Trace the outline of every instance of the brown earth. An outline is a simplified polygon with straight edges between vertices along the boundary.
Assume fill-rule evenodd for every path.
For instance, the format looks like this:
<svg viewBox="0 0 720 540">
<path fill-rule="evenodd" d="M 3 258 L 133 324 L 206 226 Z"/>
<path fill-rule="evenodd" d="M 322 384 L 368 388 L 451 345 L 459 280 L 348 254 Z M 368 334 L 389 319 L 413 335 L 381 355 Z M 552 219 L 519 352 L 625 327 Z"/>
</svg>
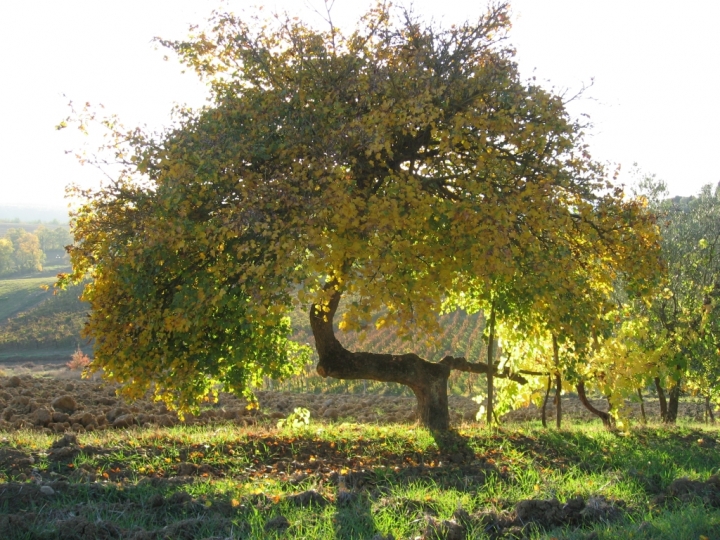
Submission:
<svg viewBox="0 0 720 540">
<path fill-rule="evenodd" d="M 0 430 L 31 428 L 60 433 L 71 431 L 75 433 L 107 429 L 125 429 L 134 426 L 151 426 L 168 427 L 181 423 L 178 415 L 163 404 L 144 399 L 129 404 L 116 396 L 116 386 L 101 381 L 68 379 L 73 373 L 65 373 L 56 366 L 56 370 L 67 378 L 49 377 L 37 377 L 33 371 L 10 377 L 0 377 Z M 204 425 L 217 422 L 233 422 L 243 425 L 251 425 L 260 422 L 273 422 L 286 417 L 298 407 L 308 408 L 313 421 L 354 421 L 376 424 L 415 422 L 415 398 L 409 397 L 349 394 L 300 394 L 266 391 L 259 391 L 257 395 L 260 405 L 260 410 L 247 410 L 247 402 L 231 394 L 221 393 L 218 402 L 204 407 L 198 415 L 187 414 L 182 422 L 188 425 Z M 478 405 L 471 399 L 459 396 L 450 396 L 449 404 L 453 424 L 475 421 Z M 563 416 L 567 419 L 600 422 L 597 418 L 584 408 L 576 397 L 567 396 L 562 399 Z M 540 419 L 540 410 L 533 405 L 508 413 L 503 418 L 503 422 L 520 422 Z M 681 403 L 680 418 L 701 421 L 703 417 L 703 406 L 699 403 Z M 656 400 L 646 400 L 645 407 L 649 421 L 659 420 L 659 409 Z M 627 403 L 631 418 L 640 419 L 640 408 L 638 403 Z M 549 402 L 547 409 L 549 423 L 554 421 L 555 406 Z M 607 402 L 603 400 L 591 400 L 598 409 L 607 411 Z"/>
</svg>

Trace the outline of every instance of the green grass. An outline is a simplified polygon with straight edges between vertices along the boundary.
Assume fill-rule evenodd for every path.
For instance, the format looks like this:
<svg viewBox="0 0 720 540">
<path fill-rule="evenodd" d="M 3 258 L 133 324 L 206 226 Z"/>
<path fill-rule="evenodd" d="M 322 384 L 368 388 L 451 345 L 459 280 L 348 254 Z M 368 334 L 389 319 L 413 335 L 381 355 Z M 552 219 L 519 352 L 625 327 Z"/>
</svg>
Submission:
<svg viewBox="0 0 720 540">
<path fill-rule="evenodd" d="M 91 533 L 101 537 L 100 526 L 124 536 L 141 529 L 169 538 L 191 537 L 361 539 L 392 534 L 397 539 L 421 536 L 430 520 L 440 523 L 462 508 L 471 518 L 466 524 L 467 538 L 490 538 L 482 512 L 500 518 L 511 515 L 519 500 L 556 498 L 563 503 L 577 497 L 602 497 L 618 510 L 594 520 L 524 529 L 529 538 L 636 538 L 679 539 L 720 538 L 720 510 L 717 498 L 688 497 L 679 502 L 668 490 L 674 480 L 683 477 L 704 481 L 720 471 L 719 430 L 691 424 L 671 429 L 654 426 L 615 435 L 597 427 L 576 425 L 558 432 L 531 424 L 494 430 L 466 426 L 448 438 L 435 439 L 429 431 L 410 425 L 312 424 L 295 430 L 261 426 L 247 429 L 231 425 L 91 432 L 78 437 L 80 445 L 60 457 L 49 447 L 60 436 L 25 430 L 0 434 L 0 501 L 0 535 L 4 538 L 50 538 L 85 519 Z M 55 495 L 22 496 L 35 489 L 24 476 L 29 472 L 12 464 L 31 456 L 44 481 L 55 487 Z M 301 505 L 293 496 L 315 490 L 322 504 Z M 290 527 L 285 531 L 272 529 L 267 523 L 282 515 Z M 10 521 L 22 513 L 22 526 L 3 526 L 3 514 Z"/>
<path fill-rule="evenodd" d="M 48 298 L 52 295 L 52 291 L 46 291 L 41 288 L 44 284 L 51 286 L 54 281 L 53 277 L 34 277 L 28 278 L 6 279 L 0 280 L 0 323 L 5 321 L 10 317 L 18 313 L 26 310 L 36 305 L 40 302 Z"/>
<path fill-rule="evenodd" d="M 71 287 L 57 294 L 47 293 L 32 300 L 32 288 L 48 282 L 40 278 L 30 280 L 7 280 L 7 287 L 16 297 L 14 303 L 21 311 L 0 324 L 0 351 L 16 357 L 30 356 L 37 357 L 39 349 L 65 349 L 76 346 L 84 341 L 80 334 L 85 322 L 88 305 L 78 300 L 82 285 Z M 24 282 L 28 282 L 25 288 L 20 287 Z"/>
</svg>

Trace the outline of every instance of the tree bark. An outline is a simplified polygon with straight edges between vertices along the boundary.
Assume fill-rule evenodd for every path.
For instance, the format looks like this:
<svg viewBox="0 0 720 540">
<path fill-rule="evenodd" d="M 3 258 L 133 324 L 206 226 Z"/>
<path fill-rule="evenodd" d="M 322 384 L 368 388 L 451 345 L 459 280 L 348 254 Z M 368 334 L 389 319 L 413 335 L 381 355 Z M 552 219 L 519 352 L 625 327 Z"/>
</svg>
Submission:
<svg viewBox="0 0 720 540">
<path fill-rule="evenodd" d="M 556 386 L 555 395 L 556 419 L 556 428 L 559 429 L 561 428 L 562 416 L 561 390 L 561 376 L 558 371 L 555 375 L 555 388 Z"/>
<path fill-rule="evenodd" d="M 659 377 L 655 377 L 654 380 L 655 387 L 658 395 L 660 407 L 660 414 L 662 422 L 666 422 L 668 413 L 667 408 L 667 404 L 665 394 L 663 389 L 660 383 Z"/>
<path fill-rule="evenodd" d="M 711 401 L 709 396 L 705 396 L 705 406 L 707 415 L 710 421 L 710 423 L 715 423 L 715 419 L 712 408 Z"/>
<path fill-rule="evenodd" d="M 546 391 L 545 396 L 543 401 L 541 417 L 542 425 L 545 428 L 547 428 L 546 415 L 546 407 L 550 392 L 552 379 L 551 375 L 548 375 L 548 379 Z"/>
<path fill-rule="evenodd" d="M 636 390 L 640 400 L 640 405 L 642 422 L 643 424 L 647 424 L 646 412 L 645 412 L 643 396 L 642 395 L 642 390 L 639 388 Z"/>
<path fill-rule="evenodd" d="M 561 429 L 562 414 L 561 391 L 561 376 L 559 367 L 559 348 L 556 336 L 553 335 L 553 353 L 556 371 L 555 374 L 555 380 L 556 390 L 555 395 L 556 417 L 556 428 Z"/>
<path fill-rule="evenodd" d="M 669 391 L 669 397 L 667 411 L 666 423 L 675 424 L 677 419 L 679 405 L 680 389 L 680 384 L 676 383 Z"/>
<path fill-rule="evenodd" d="M 488 364 L 467 362 L 465 358 L 446 357 L 437 363 L 429 362 L 412 353 L 397 355 L 362 352 L 352 352 L 345 349 L 335 336 L 333 322 L 342 294 L 331 281 L 325 288 L 334 290 L 328 305 L 324 307 L 312 305 L 310 309 L 310 322 L 315 340 L 315 346 L 319 356 L 317 372 L 320 376 L 351 380 L 368 379 L 383 382 L 395 382 L 409 387 L 416 396 L 418 420 L 429 429 L 435 431 L 447 431 L 449 427 L 449 417 L 447 393 L 447 382 L 451 369 L 474 373 L 487 373 L 491 371 L 493 376 L 511 379 L 521 384 L 527 383 L 527 379 L 516 373 L 510 373 L 507 369 L 500 373 L 490 369 Z"/>
<path fill-rule="evenodd" d="M 486 422 L 486 426 L 491 426 L 493 422 L 493 406 L 494 390 L 493 369 L 488 369 L 487 376 L 487 399 Z M 489 336 L 487 352 L 488 366 L 494 366 L 493 355 L 494 351 L 495 331 L 495 323 L 496 319 L 495 314 L 495 303 L 493 302 L 491 307 L 491 311 L 489 323 Z"/>
<path fill-rule="evenodd" d="M 585 383 L 581 380 L 576 386 L 577 393 L 579 398 L 581 402 L 590 412 L 599 417 L 602 421 L 604 426 L 609 429 L 612 428 L 612 416 L 608 412 L 604 412 L 597 409 L 593 406 L 587 398 L 585 388 Z"/>
</svg>

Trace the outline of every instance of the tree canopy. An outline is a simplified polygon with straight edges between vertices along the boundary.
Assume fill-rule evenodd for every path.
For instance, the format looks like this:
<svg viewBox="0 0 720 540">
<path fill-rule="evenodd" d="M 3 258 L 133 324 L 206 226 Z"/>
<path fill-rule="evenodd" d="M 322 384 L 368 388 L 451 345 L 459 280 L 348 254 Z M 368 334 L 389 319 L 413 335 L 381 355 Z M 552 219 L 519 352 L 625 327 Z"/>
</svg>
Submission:
<svg viewBox="0 0 720 540">
<path fill-rule="evenodd" d="M 42 266 L 45 261 L 46 257 L 40 246 L 40 241 L 37 235 L 20 228 L 12 228 L 7 231 L 4 237 L 0 238 L 0 275 L 22 272 L 32 272 L 42 270 Z"/>
<path fill-rule="evenodd" d="M 308 359 L 302 346 L 291 342 L 287 313 L 297 304 L 310 311 L 321 376 L 403 382 L 418 396 L 420 420 L 431 427 L 447 428 L 446 380 L 451 368 L 483 372 L 496 369 L 449 357 L 435 364 L 411 354 L 387 355 L 347 351 L 335 337 L 334 316 L 341 298 L 346 299 L 339 329 L 360 330 L 366 325 L 396 325 L 401 336 L 430 335 L 436 329 L 438 312 L 460 305 L 479 307 L 499 291 L 509 291 L 503 308 L 570 334 L 583 318 L 572 316 L 580 302 L 608 292 L 621 276 L 631 290 L 642 292 L 654 284 L 658 242 L 654 220 L 641 199 L 629 198 L 607 178 L 604 168 L 590 158 L 582 138 L 582 126 L 568 116 L 562 97 L 520 77 L 505 37 L 509 26 L 506 4 L 493 5 L 476 21 L 445 29 L 424 22 L 381 3 L 362 18 L 354 32 L 345 35 L 331 25 L 321 32 L 291 17 L 263 18 L 216 13 L 206 30 L 196 32 L 185 41 L 161 41 L 209 84 L 210 104 L 198 111 L 181 111 L 177 127 L 158 135 L 115 129 L 115 155 L 125 166 L 114 182 L 90 194 L 74 217 L 73 273 L 61 282 L 92 278 L 83 295 L 92 305 L 87 331 L 96 338 L 95 364 L 134 396 L 152 387 L 158 396 L 180 405 L 195 404 L 217 388 L 246 392 L 261 376 L 286 376 Z"/>
<path fill-rule="evenodd" d="M 651 198 L 653 209 L 660 218 L 663 258 L 667 266 L 667 279 L 649 306 L 641 304 L 637 312 L 646 319 L 645 349 L 660 351 L 659 357 L 655 363 L 658 392 L 666 385 L 670 391 L 670 403 L 663 415 L 667 421 L 674 422 L 677 417 L 680 390 L 684 389 L 716 401 L 720 379 L 720 354 L 717 318 L 720 289 L 720 186 L 705 185 L 696 196 L 668 198 L 665 184 L 651 175 L 645 175 L 639 187 Z"/>
</svg>

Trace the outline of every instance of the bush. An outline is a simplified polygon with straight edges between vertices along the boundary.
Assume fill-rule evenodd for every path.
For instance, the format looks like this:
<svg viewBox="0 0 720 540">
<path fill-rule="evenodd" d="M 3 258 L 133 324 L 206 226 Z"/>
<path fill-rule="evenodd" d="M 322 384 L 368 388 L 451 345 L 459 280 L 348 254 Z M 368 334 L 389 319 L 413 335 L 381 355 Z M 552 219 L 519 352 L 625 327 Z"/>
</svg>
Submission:
<svg viewBox="0 0 720 540">
<path fill-rule="evenodd" d="M 67 367 L 72 370 L 77 370 L 84 369 L 89 365 L 91 361 L 90 357 L 79 348 L 72 354 L 70 362 L 65 363 Z"/>
</svg>

